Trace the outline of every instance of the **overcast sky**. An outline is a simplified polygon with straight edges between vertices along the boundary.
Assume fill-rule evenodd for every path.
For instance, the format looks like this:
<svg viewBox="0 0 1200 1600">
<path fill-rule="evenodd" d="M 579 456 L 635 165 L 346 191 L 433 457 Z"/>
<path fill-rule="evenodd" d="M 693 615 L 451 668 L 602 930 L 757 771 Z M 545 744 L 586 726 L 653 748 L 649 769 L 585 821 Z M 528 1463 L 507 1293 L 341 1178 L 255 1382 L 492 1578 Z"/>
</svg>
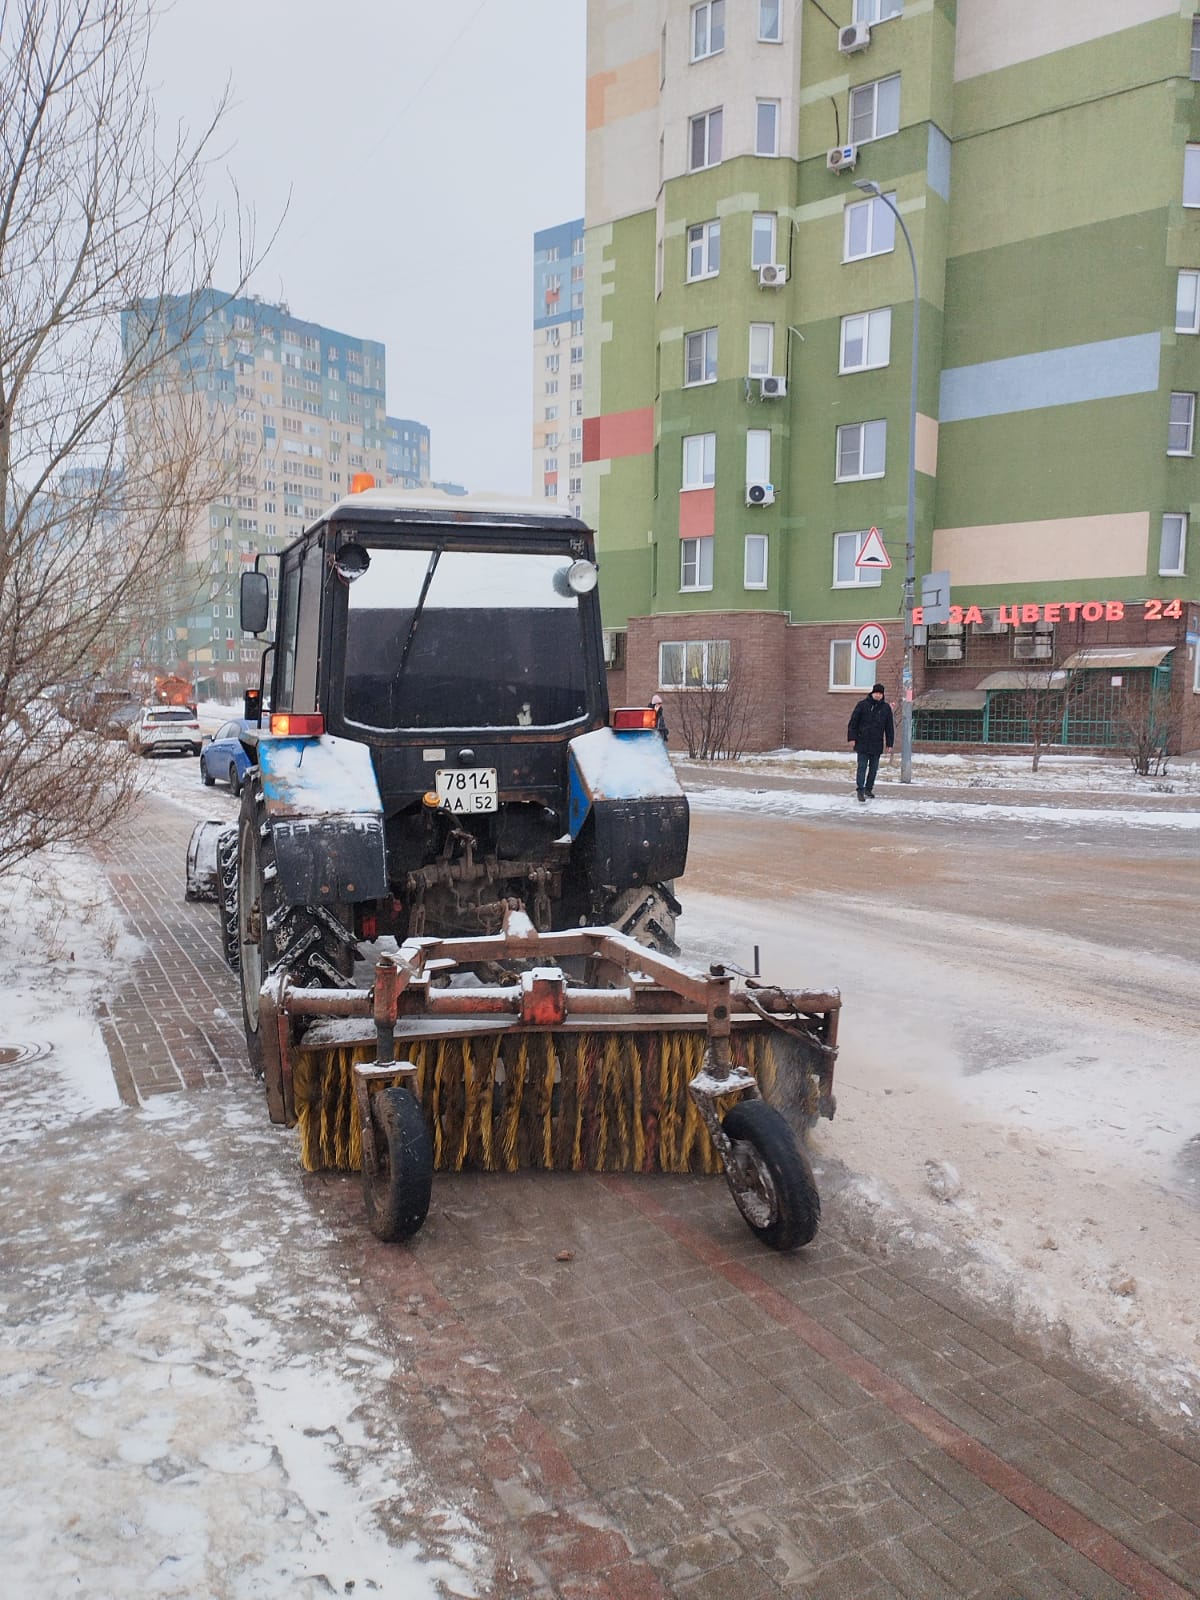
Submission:
<svg viewBox="0 0 1200 1600">
<path fill-rule="evenodd" d="M 230 79 L 234 98 L 222 143 L 227 167 L 264 233 L 292 199 L 279 239 L 251 287 L 266 299 L 287 301 L 293 314 L 387 345 L 388 414 L 419 419 L 431 429 L 434 478 L 528 495 L 531 483 L 532 241 L 534 231 L 583 215 L 585 0 L 175 0 L 158 25 L 152 66 L 160 115 L 200 125 Z M 228 181 L 217 171 L 211 195 L 228 194 Z"/>
</svg>

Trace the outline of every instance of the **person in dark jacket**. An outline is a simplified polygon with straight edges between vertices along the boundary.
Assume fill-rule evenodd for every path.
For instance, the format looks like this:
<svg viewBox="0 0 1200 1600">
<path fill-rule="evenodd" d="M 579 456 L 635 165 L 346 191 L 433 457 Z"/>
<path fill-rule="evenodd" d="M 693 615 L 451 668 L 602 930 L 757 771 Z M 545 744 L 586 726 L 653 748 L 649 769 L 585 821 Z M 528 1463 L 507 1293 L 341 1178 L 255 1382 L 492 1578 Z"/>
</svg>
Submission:
<svg viewBox="0 0 1200 1600">
<path fill-rule="evenodd" d="M 661 695 L 654 693 L 651 698 L 650 704 L 656 715 L 656 730 L 663 739 L 664 744 L 669 743 L 669 730 L 665 720 L 664 703 Z"/>
<path fill-rule="evenodd" d="M 894 721 L 891 707 L 886 701 L 884 684 L 876 683 L 869 694 L 856 704 L 849 719 L 847 739 L 857 754 L 856 788 L 858 801 L 863 802 L 874 797 L 874 784 L 881 754 L 885 746 L 890 753 L 894 744 Z"/>
</svg>

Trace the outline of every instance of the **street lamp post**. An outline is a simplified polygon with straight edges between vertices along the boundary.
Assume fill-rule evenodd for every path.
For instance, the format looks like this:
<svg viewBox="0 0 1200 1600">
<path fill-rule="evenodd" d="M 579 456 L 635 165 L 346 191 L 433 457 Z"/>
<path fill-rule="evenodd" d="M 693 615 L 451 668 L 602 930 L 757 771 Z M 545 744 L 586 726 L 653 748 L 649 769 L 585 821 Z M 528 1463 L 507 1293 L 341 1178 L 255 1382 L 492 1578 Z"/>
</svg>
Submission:
<svg viewBox="0 0 1200 1600">
<path fill-rule="evenodd" d="M 912 336 L 905 572 L 903 597 L 904 617 L 904 650 L 902 674 L 901 721 L 901 783 L 910 783 L 912 775 L 914 611 L 915 589 L 915 519 L 916 431 L 918 396 L 919 322 L 919 280 L 915 253 L 909 232 L 897 207 L 873 180 L 859 180 L 853 185 L 883 202 L 893 214 L 905 239 L 911 263 L 913 286 Z"/>
</svg>

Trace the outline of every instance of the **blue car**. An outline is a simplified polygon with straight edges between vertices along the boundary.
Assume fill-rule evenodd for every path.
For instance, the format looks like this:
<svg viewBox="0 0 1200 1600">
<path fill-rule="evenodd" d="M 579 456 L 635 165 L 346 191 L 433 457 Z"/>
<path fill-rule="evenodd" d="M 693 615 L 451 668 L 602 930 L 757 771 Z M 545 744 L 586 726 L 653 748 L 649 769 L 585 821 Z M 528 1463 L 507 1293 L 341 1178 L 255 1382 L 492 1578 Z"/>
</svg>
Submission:
<svg viewBox="0 0 1200 1600">
<path fill-rule="evenodd" d="M 234 719 L 222 725 L 211 740 L 204 747 L 200 756 L 200 773 L 202 781 L 208 787 L 219 781 L 228 783 L 233 794 L 239 794 L 244 777 L 252 764 L 239 741 L 244 730 L 257 728 L 257 722 L 245 719 Z"/>
</svg>

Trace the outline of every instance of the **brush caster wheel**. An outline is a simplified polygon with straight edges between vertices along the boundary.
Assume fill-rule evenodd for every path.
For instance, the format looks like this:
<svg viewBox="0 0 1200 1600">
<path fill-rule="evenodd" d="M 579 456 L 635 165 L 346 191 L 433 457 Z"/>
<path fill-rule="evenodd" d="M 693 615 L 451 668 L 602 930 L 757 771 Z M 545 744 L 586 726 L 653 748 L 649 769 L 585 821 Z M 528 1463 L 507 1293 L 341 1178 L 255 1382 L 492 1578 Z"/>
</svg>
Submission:
<svg viewBox="0 0 1200 1600">
<path fill-rule="evenodd" d="M 733 1171 L 727 1170 L 725 1176 L 740 1212 L 753 1233 L 765 1244 L 782 1252 L 810 1243 L 817 1231 L 820 1214 L 820 1200 L 810 1165 L 782 1114 L 763 1100 L 742 1100 L 733 1105 L 722 1121 L 723 1130 L 733 1145 Z"/>
<path fill-rule="evenodd" d="M 370 1101 L 376 1148 L 376 1171 L 363 1170 L 364 1202 L 371 1231 L 384 1242 L 399 1242 L 414 1236 L 426 1219 L 430 1203 L 433 1169 L 432 1143 L 422 1110 L 413 1094 L 404 1087 L 392 1087 L 373 1094 Z"/>
</svg>

